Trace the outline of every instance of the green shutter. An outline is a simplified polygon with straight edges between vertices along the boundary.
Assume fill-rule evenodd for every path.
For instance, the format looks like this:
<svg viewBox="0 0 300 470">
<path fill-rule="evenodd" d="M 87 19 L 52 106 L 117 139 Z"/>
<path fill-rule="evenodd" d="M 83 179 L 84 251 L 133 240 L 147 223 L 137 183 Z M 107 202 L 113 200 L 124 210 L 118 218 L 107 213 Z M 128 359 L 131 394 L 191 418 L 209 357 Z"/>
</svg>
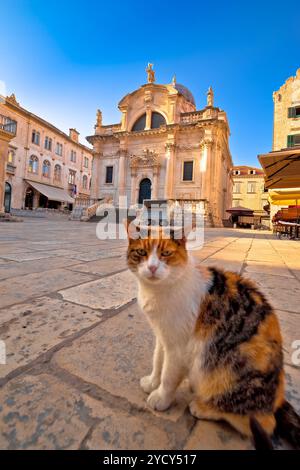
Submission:
<svg viewBox="0 0 300 470">
<path fill-rule="evenodd" d="M 294 146 L 294 135 L 288 135 L 287 138 L 287 147 L 291 147 Z"/>
<path fill-rule="evenodd" d="M 289 107 L 288 110 L 288 118 L 295 118 L 296 116 L 296 107 Z"/>
</svg>

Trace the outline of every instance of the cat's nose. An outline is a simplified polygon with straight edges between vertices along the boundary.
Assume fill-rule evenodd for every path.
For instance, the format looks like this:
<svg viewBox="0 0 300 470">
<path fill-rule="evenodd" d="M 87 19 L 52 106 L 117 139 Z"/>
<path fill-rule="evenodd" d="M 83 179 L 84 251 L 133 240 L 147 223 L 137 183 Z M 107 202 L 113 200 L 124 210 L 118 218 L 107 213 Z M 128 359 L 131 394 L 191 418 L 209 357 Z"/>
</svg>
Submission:
<svg viewBox="0 0 300 470">
<path fill-rule="evenodd" d="M 158 267 L 154 265 L 150 265 L 149 267 L 148 265 L 148 268 L 152 274 L 155 274 L 156 270 L 157 272 Z"/>
</svg>

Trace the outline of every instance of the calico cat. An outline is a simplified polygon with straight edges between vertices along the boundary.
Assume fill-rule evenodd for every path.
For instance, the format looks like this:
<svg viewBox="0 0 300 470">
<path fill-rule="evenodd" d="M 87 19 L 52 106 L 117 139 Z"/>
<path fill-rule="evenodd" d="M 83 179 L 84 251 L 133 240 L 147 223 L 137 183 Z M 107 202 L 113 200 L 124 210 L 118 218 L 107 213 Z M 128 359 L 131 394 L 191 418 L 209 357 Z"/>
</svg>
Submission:
<svg viewBox="0 0 300 470">
<path fill-rule="evenodd" d="M 199 419 L 225 420 L 243 435 L 253 437 L 256 448 L 272 448 L 270 437 L 276 428 L 281 436 L 288 438 L 295 447 L 300 448 L 300 419 L 290 404 L 285 401 L 282 340 L 278 321 L 273 309 L 264 296 L 252 282 L 236 273 L 224 271 L 214 267 L 203 267 L 186 251 L 186 237 L 177 238 L 171 230 L 171 238 L 165 238 L 162 229 L 152 229 L 146 238 L 139 237 L 136 226 L 131 231 L 132 223 L 128 227 L 128 243 L 127 260 L 129 268 L 138 279 L 138 303 L 150 322 L 156 337 L 152 374 L 141 379 L 140 385 L 149 396 L 147 402 L 152 409 L 163 411 L 171 406 L 177 387 L 184 378 L 188 378 L 193 395 L 189 408 L 192 415 Z"/>
</svg>

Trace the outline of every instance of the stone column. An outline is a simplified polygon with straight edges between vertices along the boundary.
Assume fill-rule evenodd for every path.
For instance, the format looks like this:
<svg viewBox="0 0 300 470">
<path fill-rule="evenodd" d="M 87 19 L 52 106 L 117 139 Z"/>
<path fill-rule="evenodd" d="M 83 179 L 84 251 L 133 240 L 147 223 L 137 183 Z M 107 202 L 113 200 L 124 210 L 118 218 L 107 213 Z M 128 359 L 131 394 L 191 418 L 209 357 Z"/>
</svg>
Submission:
<svg viewBox="0 0 300 470">
<path fill-rule="evenodd" d="M 126 155 L 126 151 L 122 148 L 119 152 L 119 163 L 118 182 L 119 196 L 125 196 L 125 191 L 126 183 L 125 179 L 126 171 L 125 173 Z"/>
<path fill-rule="evenodd" d="M 151 199 L 157 199 L 158 197 L 158 176 L 159 170 L 156 166 L 153 171 L 153 187 L 152 192 Z"/>
<path fill-rule="evenodd" d="M 4 211 L 4 204 L 5 184 L 6 170 L 6 166 L 8 151 L 8 147 L 9 143 L 14 136 L 11 134 L 1 129 L 0 130 L 0 214 L 5 212 Z"/>
<path fill-rule="evenodd" d="M 132 169 L 131 174 L 131 204 L 133 205 L 137 203 L 136 196 L 136 183 L 137 173 L 135 169 Z"/>
<path fill-rule="evenodd" d="M 173 194 L 173 184 L 174 162 L 175 148 L 175 144 L 172 142 L 168 142 L 166 145 L 166 164 L 165 185 L 165 198 L 167 199 L 172 198 Z"/>
<path fill-rule="evenodd" d="M 200 166 L 202 176 L 202 180 L 201 197 L 207 199 L 210 203 L 211 188 L 213 183 L 212 180 L 213 176 L 212 167 L 212 139 L 208 138 L 204 139 L 202 147 L 202 158 Z"/>
<path fill-rule="evenodd" d="M 146 112 L 146 119 L 145 130 L 147 130 L 151 129 L 151 113 L 152 115 L 150 107 L 147 107 Z"/>
</svg>

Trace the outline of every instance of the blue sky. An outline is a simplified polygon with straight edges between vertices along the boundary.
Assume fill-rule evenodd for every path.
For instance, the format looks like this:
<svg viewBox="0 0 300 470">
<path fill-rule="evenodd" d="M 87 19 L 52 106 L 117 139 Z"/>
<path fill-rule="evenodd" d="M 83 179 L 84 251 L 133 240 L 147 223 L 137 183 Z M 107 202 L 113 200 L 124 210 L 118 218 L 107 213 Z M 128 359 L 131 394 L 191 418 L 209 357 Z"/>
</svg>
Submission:
<svg viewBox="0 0 300 470">
<path fill-rule="evenodd" d="M 96 109 L 102 109 L 104 124 L 120 122 L 120 115 L 117 104 L 124 95 L 146 82 L 145 68 L 148 61 L 153 62 L 158 83 L 170 83 L 175 72 L 178 82 L 188 87 L 195 97 L 198 110 L 205 106 L 205 92 L 210 84 L 215 90 L 215 104 L 227 112 L 231 131 L 230 148 L 235 164 L 257 165 L 257 154 L 271 150 L 273 110 L 272 93 L 300 67 L 299 1 L 222 1 L 178 1 L 166 2 L 153 0 L 149 2 L 118 0 L 107 2 L 89 0 L 88 2 L 11 0 L 1 4 L 0 13 L 2 18 L 0 31 L 1 43 L 0 78 L 6 84 L 7 94 L 14 92 L 21 105 L 48 120 L 66 132 L 69 127 L 75 127 L 81 132 L 81 141 L 85 143 L 84 137 L 93 133 Z"/>
</svg>

